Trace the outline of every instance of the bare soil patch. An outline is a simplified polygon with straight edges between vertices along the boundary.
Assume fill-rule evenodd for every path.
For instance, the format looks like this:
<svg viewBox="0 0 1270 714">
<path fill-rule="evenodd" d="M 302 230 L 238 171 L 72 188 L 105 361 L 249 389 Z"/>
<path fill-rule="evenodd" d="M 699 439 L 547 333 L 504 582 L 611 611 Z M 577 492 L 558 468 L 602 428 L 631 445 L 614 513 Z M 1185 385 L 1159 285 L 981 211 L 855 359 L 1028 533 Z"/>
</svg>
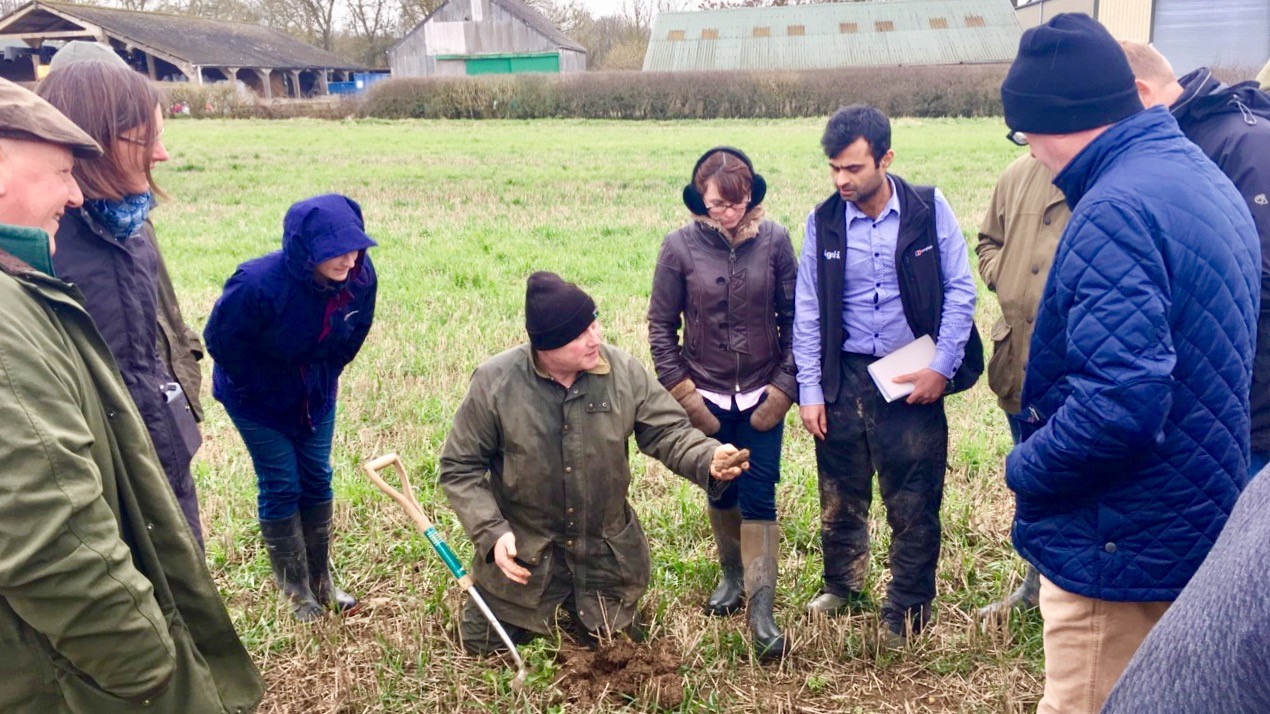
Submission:
<svg viewBox="0 0 1270 714">
<path fill-rule="evenodd" d="M 562 665 L 555 683 L 567 701 L 581 707 L 593 707 L 606 697 L 616 697 L 646 702 L 664 709 L 676 709 L 684 703 L 684 679 L 680 672 L 682 661 L 669 640 L 658 640 L 650 644 L 638 644 L 625 640 L 607 643 L 593 650 L 570 645 L 560 650 L 556 660 Z"/>
</svg>

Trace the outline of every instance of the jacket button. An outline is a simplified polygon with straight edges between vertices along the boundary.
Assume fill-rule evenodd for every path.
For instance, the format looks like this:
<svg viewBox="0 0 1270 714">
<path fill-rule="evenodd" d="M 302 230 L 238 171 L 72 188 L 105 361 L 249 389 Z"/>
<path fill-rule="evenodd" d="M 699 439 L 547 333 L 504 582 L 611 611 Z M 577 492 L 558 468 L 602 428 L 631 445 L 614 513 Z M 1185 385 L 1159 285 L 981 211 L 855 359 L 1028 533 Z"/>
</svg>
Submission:
<svg viewBox="0 0 1270 714">
<path fill-rule="evenodd" d="M 1033 275 L 1035 275 L 1039 273 L 1039 266 L 1035 265 L 1031 267 L 1031 271 Z"/>
<path fill-rule="evenodd" d="M 1052 222 L 1050 217 L 1046 215 L 1043 219 L 1043 224 L 1048 226 Z"/>
<path fill-rule="evenodd" d="M 117 412 L 113 410 L 107 412 L 107 415 L 108 419 L 112 420 L 116 418 L 117 414 Z"/>
<path fill-rule="evenodd" d="M 536 556 L 531 558 L 529 562 L 532 564 L 536 564 L 538 563 L 538 559 Z"/>
<path fill-rule="evenodd" d="M 728 329 L 728 324 L 727 322 L 723 322 L 719 324 L 720 329 Z"/>
<path fill-rule="evenodd" d="M 572 467 L 570 466 L 566 466 L 564 470 L 566 474 L 571 474 L 572 472 Z"/>
<path fill-rule="evenodd" d="M 568 432 L 571 428 L 569 424 L 564 424 L 562 430 L 566 432 Z"/>
<path fill-rule="evenodd" d="M 603 409 L 607 409 L 609 405 L 608 404 L 607 402 L 602 402 L 601 404 L 601 408 Z"/>
<path fill-rule="evenodd" d="M 146 529 L 150 531 L 154 531 L 154 524 L 152 523 L 146 523 Z"/>
<path fill-rule="evenodd" d="M 722 277 L 718 277 L 715 282 L 719 285 L 724 285 L 726 282 L 726 278 Z"/>
<path fill-rule="evenodd" d="M 572 515 L 575 511 L 574 507 L 568 507 L 566 511 L 568 515 L 569 514 Z"/>
<path fill-rule="evenodd" d="M 1104 547 L 1105 552 L 1109 553 L 1115 553 L 1117 549 L 1115 543 L 1109 541 Z"/>
<path fill-rule="evenodd" d="M 720 343 L 719 344 L 719 349 L 724 350 L 728 349 L 727 348 L 727 344 L 722 342 Z"/>
<path fill-rule="evenodd" d="M 1033 316 L 1030 316 L 1026 318 L 1026 323 L 1031 324 L 1035 321 Z"/>
<path fill-rule="evenodd" d="M 574 542 L 571 538 L 570 540 L 566 540 L 566 546 L 571 548 L 574 544 Z"/>
<path fill-rule="evenodd" d="M 588 403 L 587 408 L 590 409 L 594 409 L 594 403 Z"/>
<path fill-rule="evenodd" d="M 571 528 L 574 526 L 574 522 L 573 521 L 569 521 L 568 523 L 567 521 L 567 527 Z"/>
</svg>

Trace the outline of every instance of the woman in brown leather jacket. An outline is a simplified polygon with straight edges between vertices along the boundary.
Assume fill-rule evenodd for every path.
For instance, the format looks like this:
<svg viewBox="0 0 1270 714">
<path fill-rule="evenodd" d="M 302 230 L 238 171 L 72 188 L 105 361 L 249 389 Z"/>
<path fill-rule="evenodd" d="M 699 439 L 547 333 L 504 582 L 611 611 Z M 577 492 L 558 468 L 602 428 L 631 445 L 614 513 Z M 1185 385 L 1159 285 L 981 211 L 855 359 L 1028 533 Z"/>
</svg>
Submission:
<svg viewBox="0 0 1270 714">
<path fill-rule="evenodd" d="M 777 659 L 785 653 L 785 638 L 772 618 L 780 530 L 776 521 L 775 488 L 778 481 L 784 418 L 797 393 L 792 347 L 796 259 L 787 230 L 764 218 L 763 199 L 767 185 L 741 150 L 718 146 L 700 157 L 682 196 L 694 220 L 664 238 L 654 275 L 649 314 L 649 337 L 658 378 L 686 410 L 694 426 L 709 435 L 751 451 L 751 469 L 709 504 L 709 518 L 719 551 L 723 577 L 705 605 L 706 613 L 723 616 L 738 611 L 748 596 L 748 617 L 756 651 L 763 659 Z"/>
</svg>

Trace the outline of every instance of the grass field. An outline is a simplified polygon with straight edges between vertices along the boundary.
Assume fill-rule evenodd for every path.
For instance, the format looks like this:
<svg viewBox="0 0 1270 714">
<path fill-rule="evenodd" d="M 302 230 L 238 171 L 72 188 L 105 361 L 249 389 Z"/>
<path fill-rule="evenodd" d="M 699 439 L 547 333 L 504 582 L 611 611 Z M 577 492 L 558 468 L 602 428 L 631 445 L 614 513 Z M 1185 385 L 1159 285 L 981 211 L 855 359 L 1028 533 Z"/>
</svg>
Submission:
<svg viewBox="0 0 1270 714">
<path fill-rule="evenodd" d="M 398 509 L 358 474 L 361 461 L 398 450 L 416 478 L 421 499 L 465 561 L 471 548 L 436 484 L 437 454 L 472 369 L 484 358 L 522 341 L 524 278 L 536 268 L 558 271 L 595 295 L 608 341 L 649 363 L 644 316 L 660 237 L 687 219 L 678 195 L 696 157 L 710 145 L 731 144 L 745 148 L 769 182 L 768 212 L 801 243 L 806 212 L 832 190 L 819 146 L 820 120 L 665 123 L 566 121 L 504 122 L 267 122 L 171 121 L 166 140 L 174 159 L 155 173 L 173 197 L 154 214 L 161 242 L 189 322 L 200 330 L 223 282 L 239 262 L 279 247 L 281 219 L 291 202 L 319 192 L 343 192 L 362 203 L 381 281 L 377 320 L 365 347 L 343 379 L 334 453 L 338 538 L 334 554 L 341 583 L 369 603 L 363 615 L 309 627 L 294 625 L 276 597 L 255 521 L 255 480 L 241 440 L 207 391 L 206 441 L 196 464 L 211 566 L 239 629 L 269 684 L 264 712 L 576 711 L 553 686 L 557 642 L 542 639 L 523 650 L 533 670 L 527 695 L 511 694 L 504 662 L 465 657 L 446 633 L 462 601 L 443 567 Z M 876 650 L 873 617 L 810 621 L 801 609 L 820 585 L 819 510 L 811 440 L 790 415 L 778 501 L 784 535 L 777 603 L 778 618 L 792 639 L 793 654 L 780 666 L 761 666 L 752 660 L 743 618 L 707 619 L 699 607 L 717 577 L 703 494 L 637 454 L 632 499 L 653 547 L 654 581 L 644 603 L 654 619 L 654 637 L 670 641 L 682 656 L 687 697 L 679 711 L 796 712 L 1023 711 L 1035 705 L 1041 682 L 1040 619 L 1016 617 L 1004 631 L 980 632 L 972 611 L 1016 585 L 1023 571 L 1007 540 L 1013 502 L 1001 479 L 1009 432 L 985 381 L 949 403 L 951 441 L 936 626 L 898 655 Z M 999 120 L 896 120 L 894 171 L 913 181 L 940 185 L 971 240 L 999 172 L 1016 153 Z M 875 498 L 870 589 L 878 600 L 884 595 L 888 528 Z M 977 321 L 984 336 L 998 313 L 994 298 L 981 286 Z M 656 710 L 648 701 L 609 698 L 601 709 Z"/>
</svg>

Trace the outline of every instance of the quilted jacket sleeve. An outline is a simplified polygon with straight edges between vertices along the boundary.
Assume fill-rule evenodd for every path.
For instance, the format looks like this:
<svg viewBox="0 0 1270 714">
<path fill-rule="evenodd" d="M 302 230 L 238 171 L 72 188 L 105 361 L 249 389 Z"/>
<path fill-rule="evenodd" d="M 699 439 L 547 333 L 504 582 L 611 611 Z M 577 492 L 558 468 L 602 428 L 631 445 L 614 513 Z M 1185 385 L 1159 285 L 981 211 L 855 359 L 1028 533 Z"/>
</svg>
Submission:
<svg viewBox="0 0 1270 714">
<path fill-rule="evenodd" d="M 1063 402 L 1033 435 L 1011 453 L 1007 460 L 1007 483 L 1020 497 L 1045 499 L 1078 497 L 1105 486 L 1123 473 L 1122 462 L 1163 436 L 1161 432 L 1172 404 L 1172 372 L 1177 361 L 1168 319 L 1171 300 L 1167 269 L 1150 229 L 1129 206 L 1106 200 L 1079 212 L 1065 238 L 1041 309 L 1067 312 L 1067 331 L 1053 337 L 1065 341 L 1064 379 L 1056 386 L 1067 393 Z"/>
</svg>

